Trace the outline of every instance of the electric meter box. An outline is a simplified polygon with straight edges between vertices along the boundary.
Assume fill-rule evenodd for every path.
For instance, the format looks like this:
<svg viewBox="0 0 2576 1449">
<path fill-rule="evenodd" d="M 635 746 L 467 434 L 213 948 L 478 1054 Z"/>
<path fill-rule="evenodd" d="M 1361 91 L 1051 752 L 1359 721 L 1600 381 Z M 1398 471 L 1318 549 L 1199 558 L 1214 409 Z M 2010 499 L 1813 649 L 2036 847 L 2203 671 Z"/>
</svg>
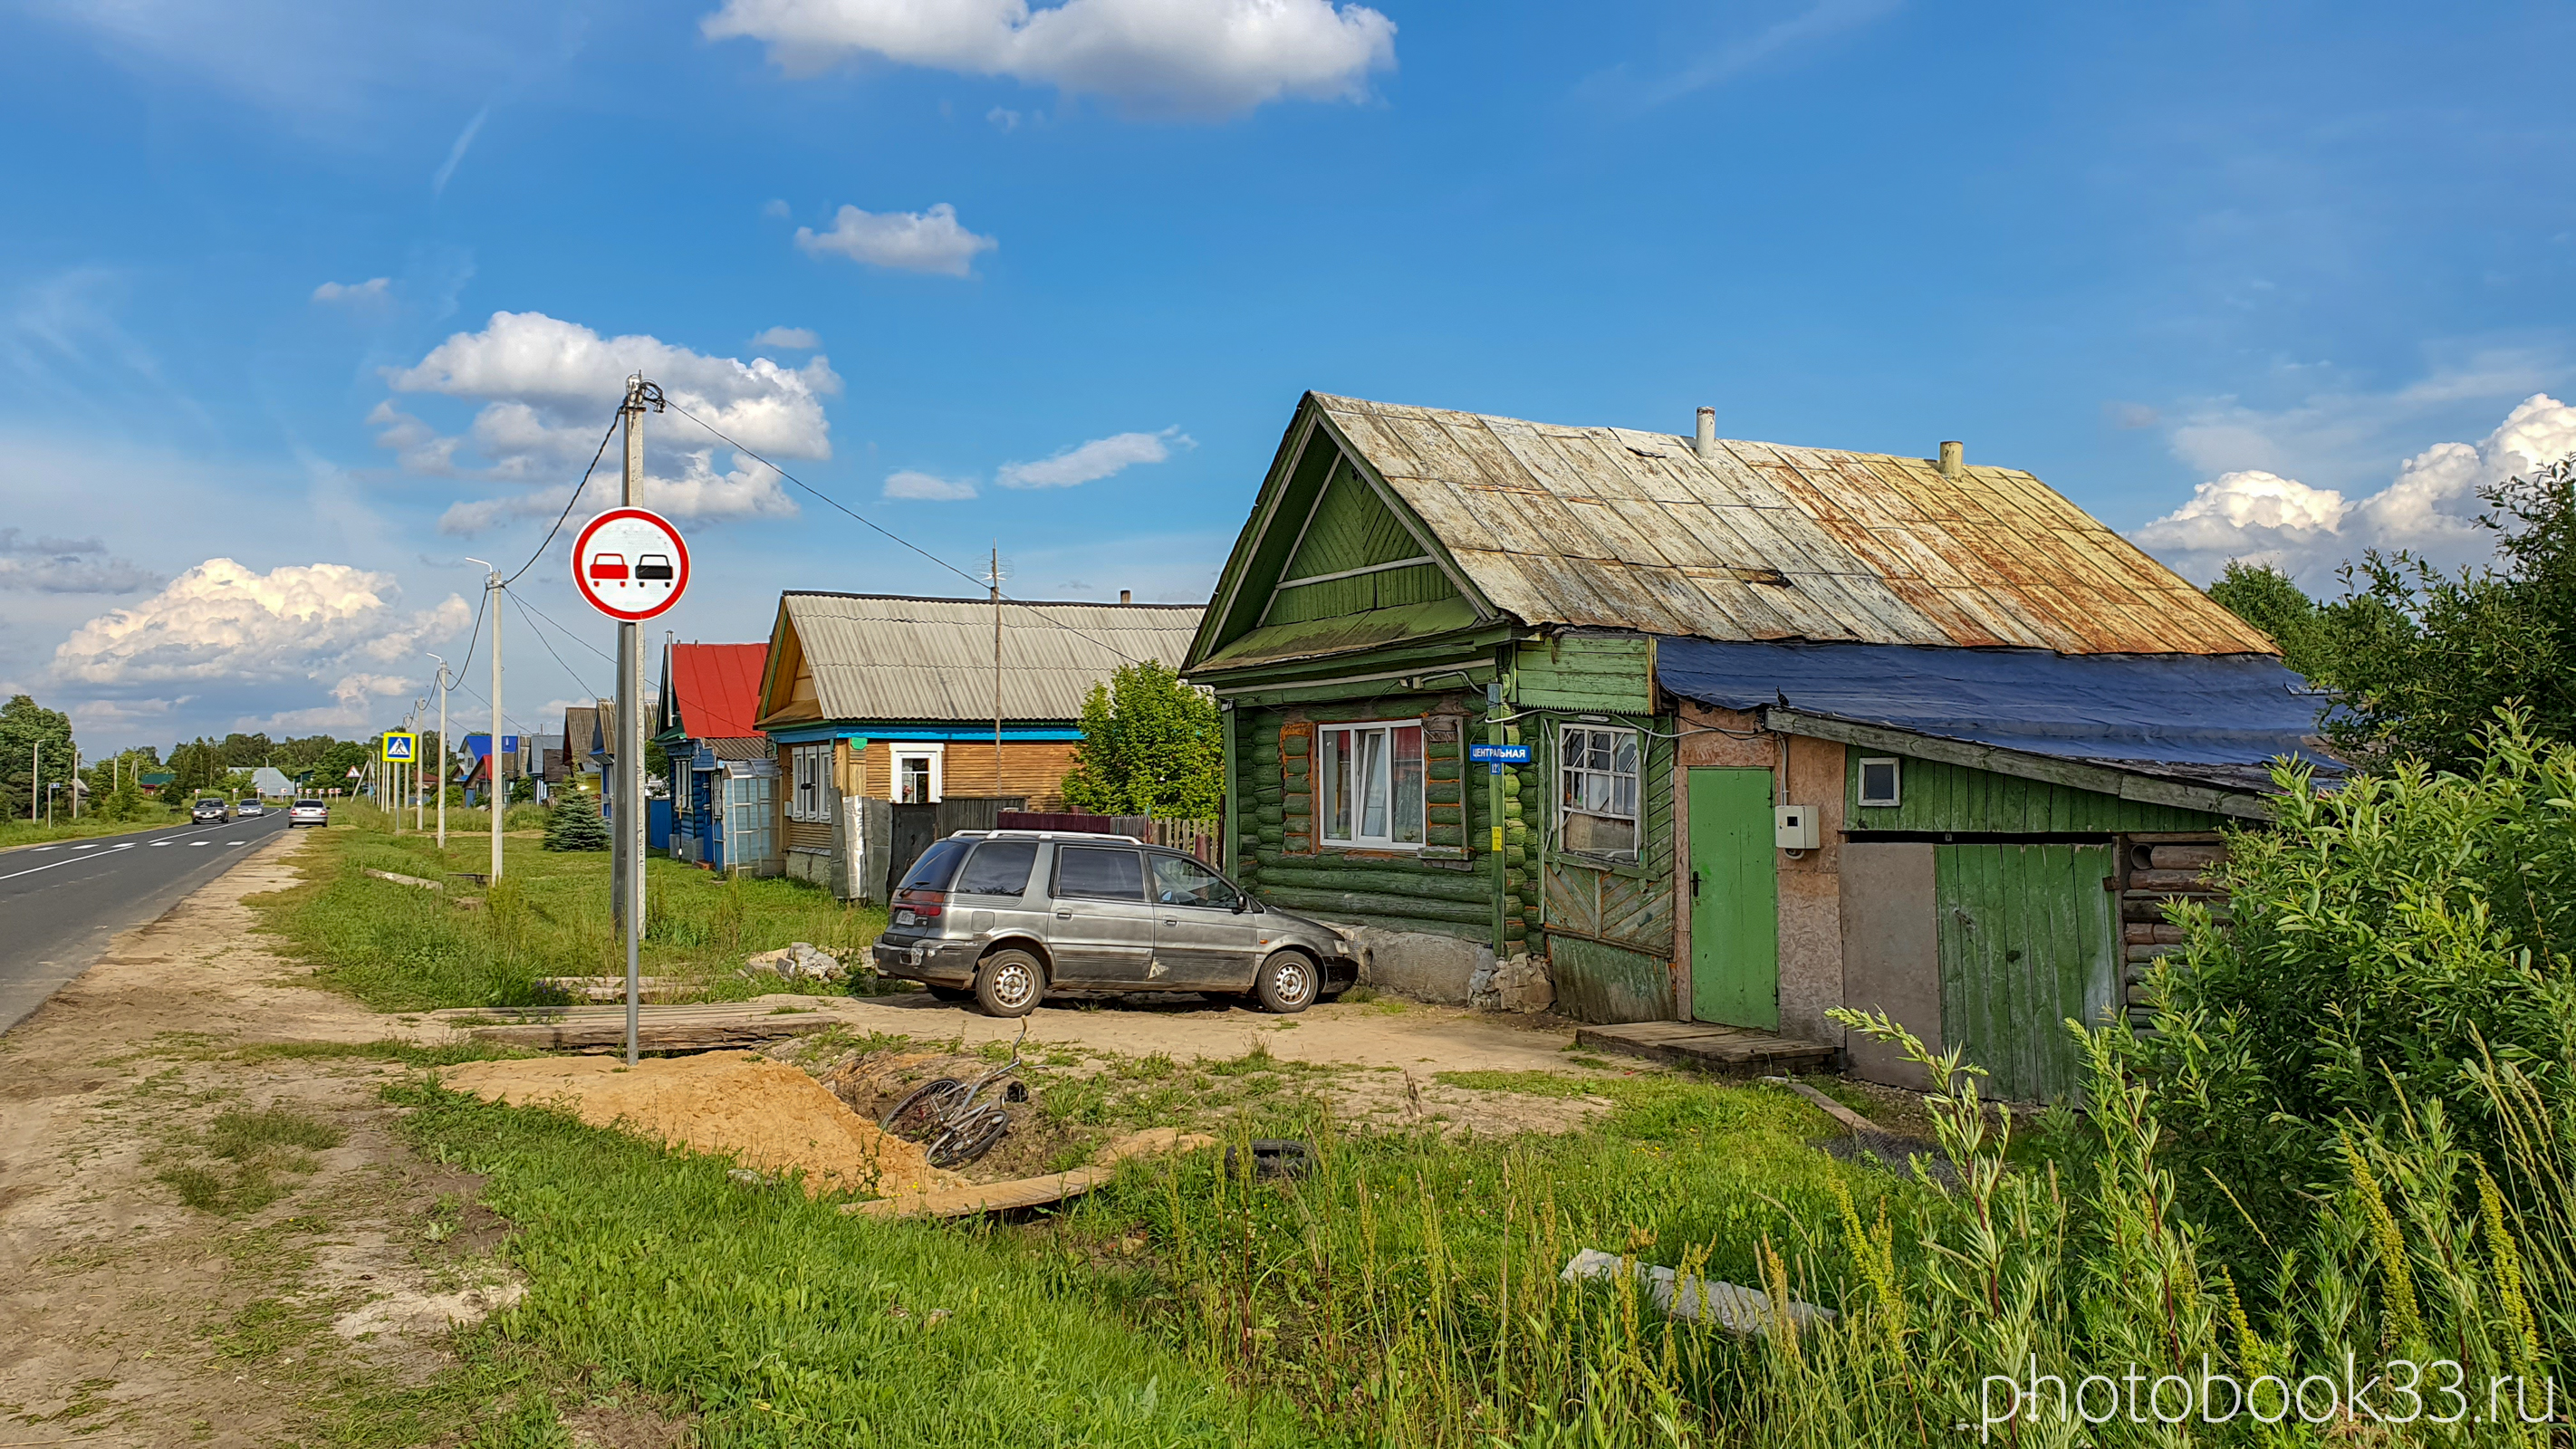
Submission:
<svg viewBox="0 0 2576 1449">
<path fill-rule="evenodd" d="M 1815 807 L 1801 805 L 1775 806 L 1775 843 L 1779 850 L 1811 850 L 1820 848 L 1820 831 Z"/>
</svg>

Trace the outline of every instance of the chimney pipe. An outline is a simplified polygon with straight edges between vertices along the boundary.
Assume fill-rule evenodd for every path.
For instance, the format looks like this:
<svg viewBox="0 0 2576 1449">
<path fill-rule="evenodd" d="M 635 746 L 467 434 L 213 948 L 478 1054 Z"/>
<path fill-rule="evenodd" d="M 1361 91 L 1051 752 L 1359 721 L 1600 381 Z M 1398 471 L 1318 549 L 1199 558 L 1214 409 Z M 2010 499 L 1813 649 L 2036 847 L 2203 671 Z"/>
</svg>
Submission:
<svg viewBox="0 0 2576 1449">
<path fill-rule="evenodd" d="M 1695 452 L 1703 459 L 1711 459 L 1717 454 L 1714 407 L 1703 406 L 1697 409 L 1696 435 L 1694 446 Z"/>
<path fill-rule="evenodd" d="M 1119 596 L 1119 603 L 1122 605 L 1127 605 L 1132 603 L 1132 590 L 1122 589 Z"/>
<path fill-rule="evenodd" d="M 1960 441 L 1944 441 L 1939 444 L 1938 470 L 1945 476 L 1954 477 L 1960 476 L 1964 469 L 1964 444 Z"/>
</svg>

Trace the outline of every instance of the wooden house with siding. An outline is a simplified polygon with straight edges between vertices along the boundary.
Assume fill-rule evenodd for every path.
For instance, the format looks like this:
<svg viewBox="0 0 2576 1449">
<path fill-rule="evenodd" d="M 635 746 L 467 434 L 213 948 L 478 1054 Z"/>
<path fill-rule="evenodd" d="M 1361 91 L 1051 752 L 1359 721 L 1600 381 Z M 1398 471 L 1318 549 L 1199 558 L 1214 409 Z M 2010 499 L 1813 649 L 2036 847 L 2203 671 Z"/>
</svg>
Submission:
<svg viewBox="0 0 2576 1449">
<path fill-rule="evenodd" d="M 1200 621 L 1199 605 L 1003 601 L 792 591 L 782 595 L 760 682 L 757 727 L 778 746 L 778 838 L 786 874 L 827 885 L 843 898 L 882 901 L 888 884 L 930 842 L 954 829 L 988 825 L 998 809 L 1060 810 L 1086 699 L 1124 663 L 1181 660 Z"/>
<path fill-rule="evenodd" d="M 781 866 L 775 846 L 776 746 L 756 728 L 767 645 L 675 643 L 666 646 L 652 740 L 665 750 L 672 809 L 671 857 L 711 869 L 760 875 L 776 873 Z"/>
<path fill-rule="evenodd" d="M 1783 1038 L 1890 1081 L 1907 1074 L 1883 1049 L 1844 1041 L 1831 1007 L 1885 1008 L 1930 1042 L 1964 1041 L 2014 1098 L 2065 1097 L 2077 1084 L 2061 1020 L 2116 1017 L 2157 941 L 2153 901 L 2196 878 L 2156 860 L 2207 859 L 2223 822 L 2261 817 L 2270 759 L 2303 753 L 2316 707 L 2267 639 L 2024 471 L 1967 465 L 1956 443 L 1922 459 L 1718 439 L 1706 409 L 1696 437 L 1531 422 L 1309 394 L 1299 404 L 1184 665 L 1227 713 L 1229 864 L 1261 898 L 1354 928 L 1376 983 L 1438 1000 L 1473 1000 L 1488 971 L 1544 962 L 1559 1009 L 1591 1023 L 1675 1022 Z"/>
</svg>

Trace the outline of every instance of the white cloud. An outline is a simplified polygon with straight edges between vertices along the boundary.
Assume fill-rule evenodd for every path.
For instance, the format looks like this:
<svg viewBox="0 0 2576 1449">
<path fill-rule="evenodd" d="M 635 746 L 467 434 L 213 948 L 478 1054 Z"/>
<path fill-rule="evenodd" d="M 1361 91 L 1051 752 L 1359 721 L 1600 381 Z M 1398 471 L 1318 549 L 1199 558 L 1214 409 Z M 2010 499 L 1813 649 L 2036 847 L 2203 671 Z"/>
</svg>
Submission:
<svg viewBox="0 0 2576 1449">
<path fill-rule="evenodd" d="M 774 326 L 754 336 L 750 341 L 751 346 L 810 351 L 820 347 L 820 338 L 810 329 L 781 326 Z"/>
<path fill-rule="evenodd" d="M 1025 0 L 730 0 L 702 24 L 710 39 L 749 38 L 767 43 L 772 60 L 791 74 L 809 74 L 859 56 L 968 74 L 996 75 L 1104 98 L 1134 112 L 1211 117 L 1240 113 L 1277 99 L 1360 100 L 1373 72 L 1393 68 L 1395 24 L 1374 8 L 1325 0 L 1074 0 L 1034 10 Z"/>
<path fill-rule="evenodd" d="M 2274 564 L 2313 588 L 2325 586 L 2337 566 L 2369 549 L 2411 551 L 2442 567 L 2482 563 L 2491 558 L 2494 534 L 2474 521 L 2485 508 L 2477 490 L 2576 452 L 2576 408 L 2537 393 L 2516 406 L 2499 427 L 2477 444 L 2442 442 L 2407 459 L 2387 487 L 2355 501 L 2336 489 L 2315 488 L 2266 470 L 2237 470 L 2200 484 L 2185 505 L 2135 531 L 2133 540 L 2190 579 L 2206 582 L 2232 558 Z"/>
<path fill-rule="evenodd" d="M 20 528 L 0 527 L 0 590 L 57 594 L 125 594 L 160 586 L 162 578 L 121 558 L 106 557 L 106 546 L 100 539 L 22 538 Z"/>
<path fill-rule="evenodd" d="M 840 379 L 820 354 L 795 369 L 758 356 L 750 361 L 705 355 L 643 335 L 603 338 L 588 328 L 539 313 L 496 313 L 482 331 L 452 335 L 412 367 L 385 371 L 394 392 L 439 395 L 482 402 L 463 434 L 446 434 L 387 400 L 368 415 L 380 445 L 396 453 L 406 472 L 530 485 L 533 491 L 459 501 L 444 515 L 441 531 L 470 534 L 507 518 L 556 515 L 564 506 L 565 491 L 596 453 L 630 375 L 639 371 L 663 387 L 675 410 L 647 417 L 646 504 L 684 518 L 711 519 L 795 513 L 776 472 L 724 447 L 678 410 L 684 409 L 748 448 L 777 457 L 823 459 L 831 453 L 823 398 L 839 393 Z M 610 457 L 592 477 L 591 493 L 613 488 L 618 463 Z M 730 459 L 722 469 L 714 461 L 719 449 Z"/>
<path fill-rule="evenodd" d="M 795 244 L 812 256 L 838 255 L 853 261 L 888 268 L 962 277 L 970 276 L 972 259 L 979 253 L 999 246 L 995 238 L 973 233 L 958 223 L 953 205 L 936 203 L 923 213 L 870 213 L 848 204 L 839 208 L 831 231 L 820 233 L 803 226 L 795 234 Z"/>
<path fill-rule="evenodd" d="M 378 698 L 393 700 L 414 689 L 413 680 L 380 674 L 352 674 L 332 685 L 333 704 L 290 710 L 264 716 L 244 716 L 236 721 L 237 729 L 276 733 L 303 731 L 367 731 L 385 722 L 397 710 L 379 710 L 372 702 Z"/>
<path fill-rule="evenodd" d="M 315 288 L 310 299 L 316 303 L 346 306 L 358 311 L 379 307 L 390 301 L 390 277 L 377 277 L 356 283 L 324 282 Z"/>
<path fill-rule="evenodd" d="M 1827 42 L 1879 20 L 1899 8 L 1903 0 L 1815 0 L 1803 10 L 1750 34 L 1742 35 L 1704 55 L 1676 74 L 1643 83 L 1623 66 L 1587 79 L 1584 89 L 1640 111 L 1771 65 L 1784 55 Z"/>
<path fill-rule="evenodd" d="M 944 479 L 934 475 L 914 470 L 899 470 L 885 480 L 883 496 L 890 499 L 953 501 L 971 499 L 977 497 L 977 488 L 971 481 Z"/>
<path fill-rule="evenodd" d="M 454 141 L 449 153 L 432 178 L 433 196 L 443 196 L 444 190 L 490 115 L 491 106 L 485 105 L 470 118 Z"/>
<path fill-rule="evenodd" d="M 1007 133 L 1017 129 L 1023 119 L 1022 113 L 1016 110 L 1008 109 L 997 105 L 987 112 L 985 119 L 998 130 Z"/>
<path fill-rule="evenodd" d="M 253 685 L 346 676 L 413 665 L 423 641 L 463 629 L 471 617 L 462 599 L 452 594 L 433 609 L 406 614 L 397 609 L 393 576 L 338 564 L 287 565 L 261 575 L 228 558 L 214 558 L 190 569 L 151 598 L 131 608 L 111 611 L 78 626 L 54 653 L 53 672 L 62 679 L 95 686 L 143 685 L 187 681 Z"/>
<path fill-rule="evenodd" d="M 1175 426 L 1153 433 L 1131 432 L 1086 442 L 1036 462 L 1003 464 L 996 472 L 996 481 L 1005 487 L 1023 489 L 1073 486 L 1110 476 L 1132 465 L 1161 462 L 1169 458 L 1172 447 L 1193 448 L 1197 444 Z"/>
</svg>

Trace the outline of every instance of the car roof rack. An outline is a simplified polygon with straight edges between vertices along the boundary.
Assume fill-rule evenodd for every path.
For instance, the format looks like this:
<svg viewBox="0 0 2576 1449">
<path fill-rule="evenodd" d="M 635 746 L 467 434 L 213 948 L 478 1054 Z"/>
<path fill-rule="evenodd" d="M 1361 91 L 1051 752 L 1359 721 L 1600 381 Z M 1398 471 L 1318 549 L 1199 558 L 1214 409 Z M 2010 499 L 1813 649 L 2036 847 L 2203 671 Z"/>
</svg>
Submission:
<svg viewBox="0 0 2576 1449">
<path fill-rule="evenodd" d="M 963 830 L 952 832 L 948 839 L 992 839 L 1061 840 L 1091 842 L 1105 842 L 1143 845 L 1147 843 L 1136 836 L 1103 832 L 1009 829 Z"/>
</svg>

